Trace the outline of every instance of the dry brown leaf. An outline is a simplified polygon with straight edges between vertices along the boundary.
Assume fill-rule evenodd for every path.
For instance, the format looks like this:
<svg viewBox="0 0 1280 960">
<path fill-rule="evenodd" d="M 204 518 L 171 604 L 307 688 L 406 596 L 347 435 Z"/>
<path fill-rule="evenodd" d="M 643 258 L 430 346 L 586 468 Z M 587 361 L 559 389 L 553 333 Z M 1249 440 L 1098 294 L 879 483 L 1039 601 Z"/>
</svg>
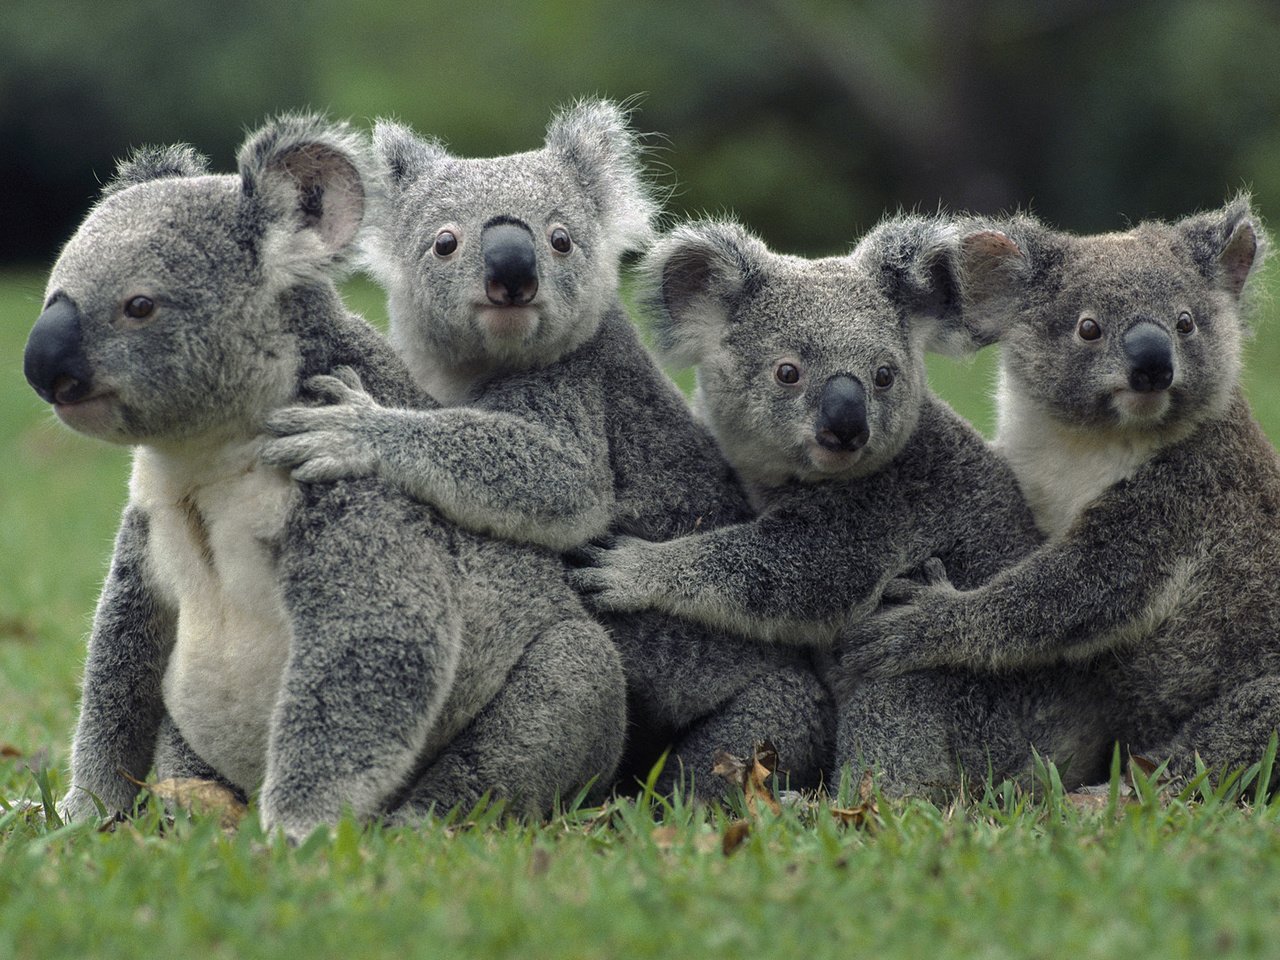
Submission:
<svg viewBox="0 0 1280 960">
<path fill-rule="evenodd" d="M 1159 765 L 1148 758 L 1140 755 L 1130 754 L 1130 760 L 1131 764 L 1139 769 L 1145 777 L 1150 778 L 1158 768 Z M 1132 787 L 1132 775 L 1130 771 L 1126 770 L 1125 777 L 1127 783 Z"/>
<path fill-rule="evenodd" d="M 732 855 L 745 841 L 749 837 L 751 830 L 750 820 L 740 819 L 730 823 L 726 829 L 722 839 L 721 850 L 726 857 Z"/>
<path fill-rule="evenodd" d="M 223 830 L 234 830 L 247 812 L 247 808 L 229 788 L 215 781 L 190 778 L 171 778 L 155 783 L 146 783 L 141 785 L 164 804 L 202 816 L 217 816 Z"/>
<path fill-rule="evenodd" d="M 767 741 L 755 744 L 751 759 L 740 758 L 722 750 L 715 751 L 712 772 L 741 788 L 744 794 L 748 811 L 754 815 L 758 815 L 762 807 L 777 815 L 781 813 L 781 805 L 773 794 L 768 782 L 770 777 L 778 767 L 778 755 L 775 747 Z"/>
<path fill-rule="evenodd" d="M 9 743 L 0 743 L 0 757 L 12 759 L 20 758 L 24 756 L 24 752 L 18 747 Z"/>
</svg>

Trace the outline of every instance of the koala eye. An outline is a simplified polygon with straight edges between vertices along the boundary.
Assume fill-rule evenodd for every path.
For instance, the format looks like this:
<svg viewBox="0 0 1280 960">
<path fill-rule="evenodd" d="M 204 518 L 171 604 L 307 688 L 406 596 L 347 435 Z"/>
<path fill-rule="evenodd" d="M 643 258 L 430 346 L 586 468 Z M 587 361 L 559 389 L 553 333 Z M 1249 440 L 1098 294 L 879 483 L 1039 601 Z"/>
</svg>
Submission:
<svg viewBox="0 0 1280 960">
<path fill-rule="evenodd" d="M 798 366 L 789 362 L 781 362 L 775 368 L 774 374 L 775 378 L 779 383 L 790 386 L 798 383 L 801 378 L 801 372 Z"/>
<path fill-rule="evenodd" d="M 893 383 L 895 378 L 893 370 L 888 366 L 881 366 L 875 372 L 873 379 L 874 386 L 878 389 L 884 390 L 889 388 Z"/>
<path fill-rule="evenodd" d="M 124 305 L 123 311 L 126 316 L 132 319 L 143 319 L 151 315 L 155 306 L 154 301 L 148 297 L 140 295 L 128 299 Z"/>
<path fill-rule="evenodd" d="M 549 232 L 549 241 L 554 251 L 561 254 L 568 254 L 572 248 L 572 241 L 568 230 L 562 226 L 556 226 Z"/>
<path fill-rule="evenodd" d="M 437 235 L 433 247 L 433 251 L 435 255 L 442 258 L 447 257 L 454 253 L 458 247 L 458 241 L 456 236 L 451 230 L 443 229 Z"/>
<path fill-rule="evenodd" d="M 1081 340 L 1090 342 L 1098 340 L 1102 334 L 1102 328 L 1095 319 L 1089 316 L 1084 316 L 1079 320 L 1077 328 L 1077 333 Z"/>
<path fill-rule="evenodd" d="M 1189 334 L 1195 330 L 1196 326 L 1194 319 L 1191 313 L 1187 311 L 1183 311 L 1178 316 L 1176 323 L 1176 328 L 1179 333 L 1184 335 Z"/>
</svg>

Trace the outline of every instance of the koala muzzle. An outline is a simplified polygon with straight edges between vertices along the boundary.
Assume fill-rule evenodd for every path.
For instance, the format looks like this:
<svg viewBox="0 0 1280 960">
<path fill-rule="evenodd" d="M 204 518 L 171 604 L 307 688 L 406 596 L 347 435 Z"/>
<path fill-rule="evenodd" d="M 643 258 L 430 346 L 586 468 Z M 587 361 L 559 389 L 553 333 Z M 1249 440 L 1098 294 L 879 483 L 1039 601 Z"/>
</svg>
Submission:
<svg viewBox="0 0 1280 960">
<path fill-rule="evenodd" d="M 1139 321 L 1124 334 L 1122 345 L 1125 356 L 1129 363 L 1129 387 L 1138 392 L 1162 391 L 1169 388 L 1174 378 L 1173 355 L 1173 343 L 1170 335 L 1157 324 L 1147 321 Z"/>
<path fill-rule="evenodd" d="M 838 374 L 830 378 L 823 386 L 819 401 L 819 407 L 815 430 L 815 439 L 823 448 L 837 452 L 852 452 L 861 448 L 869 438 L 865 389 L 859 380 L 846 374 Z"/>
<path fill-rule="evenodd" d="M 502 306 L 525 306 L 535 298 L 539 284 L 536 254 L 532 234 L 524 224 L 508 221 L 503 221 L 485 226 L 481 238 L 481 247 L 484 264 L 485 292 L 490 303 Z"/>
<path fill-rule="evenodd" d="M 49 403 L 73 403 L 87 396 L 91 390 L 91 369 L 83 349 L 81 315 L 75 304 L 67 298 L 59 296 L 42 312 L 29 335 L 24 354 L 24 373 L 27 380 L 43 400 Z"/>
</svg>

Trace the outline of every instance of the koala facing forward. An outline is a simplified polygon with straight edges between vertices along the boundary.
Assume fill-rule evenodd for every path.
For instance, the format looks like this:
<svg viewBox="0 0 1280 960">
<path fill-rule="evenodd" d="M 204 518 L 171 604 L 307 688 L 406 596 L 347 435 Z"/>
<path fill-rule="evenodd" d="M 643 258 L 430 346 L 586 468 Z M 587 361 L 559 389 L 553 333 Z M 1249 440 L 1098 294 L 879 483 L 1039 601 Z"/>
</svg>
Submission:
<svg viewBox="0 0 1280 960">
<path fill-rule="evenodd" d="M 50 277 L 44 310 L 31 333 L 24 358 L 26 377 L 62 420 L 81 433 L 136 447 L 130 495 L 93 625 L 72 755 L 72 789 L 62 804 L 68 817 L 91 816 L 97 798 L 112 812 L 128 812 L 145 774 L 217 778 L 247 794 L 260 786 L 261 820 L 296 840 L 350 808 L 360 816 L 414 817 L 492 792 L 534 815 L 548 810 L 554 797 L 611 774 L 621 748 L 623 682 L 616 652 L 564 583 L 557 556 L 466 533 L 377 478 L 296 486 L 284 471 L 259 463 L 261 422 L 273 408 L 300 400 L 303 380 L 350 366 L 373 395 L 388 404 L 428 404 L 382 337 L 344 309 L 328 274 L 350 251 L 371 196 L 365 148 L 354 134 L 311 117 L 285 117 L 252 135 L 241 149 L 238 175 L 212 175 L 188 147 L 144 152 L 128 163 L 63 251 Z"/>
<path fill-rule="evenodd" d="M 730 460 L 748 481 L 760 512 L 756 518 L 663 543 L 618 537 L 609 548 L 587 548 L 571 581 L 606 609 L 654 608 L 764 640 L 829 649 L 845 626 L 873 612 L 885 587 L 906 573 L 943 566 L 956 582 L 975 587 L 1032 551 L 1041 539 L 1012 473 L 976 432 L 928 389 L 924 350 L 967 350 L 972 338 L 959 309 L 953 230 L 939 219 L 903 217 L 882 222 L 849 256 L 812 260 L 776 254 L 736 224 L 708 222 L 685 225 L 657 244 L 644 263 L 658 317 L 659 344 L 674 361 L 696 363 L 699 406 Z M 861 762 L 879 769 L 887 793 L 936 793 L 958 786 L 962 774 L 1014 776 L 1030 766 L 1030 743 L 1086 778 L 1096 775 L 1101 735 L 1092 730 L 1060 737 L 1067 718 L 1091 714 L 1095 686 L 1086 672 L 1073 667 L 992 675 L 960 667 L 871 681 L 836 666 L 830 676 L 839 695 L 835 763 Z"/>
<path fill-rule="evenodd" d="M 573 582 L 607 610 L 657 609 L 764 640 L 826 647 L 845 622 L 873 610 L 885 583 L 936 556 L 957 581 L 976 586 L 1036 544 L 1035 526 L 1011 472 L 990 452 L 981 437 L 928 389 L 924 349 L 952 349 L 968 341 L 956 302 L 949 229 L 938 220 L 906 217 L 882 223 L 848 256 L 812 260 L 777 254 L 735 223 L 705 222 L 683 225 L 658 243 L 645 260 L 660 346 L 673 362 L 697 364 L 697 403 L 726 456 L 749 484 L 760 511 L 756 518 L 664 542 L 618 537 L 610 547 L 581 552 L 592 563 L 575 572 Z"/>
<path fill-rule="evenodd" d="M 279 435 L 265 455 L 307 478 L 378 472 L 466 527 L 564 550 L 611 530 L 659 540 L 749 517 L 747 497 L 705 428 L 694 419 L 680 393 L 643 348 L 618 299 L 618 256 L 649 241 L 655 206 L 642 179 L 639 143 L 616 104 L 586 101 L 554 118 L 542 149 L 499 158 L 462 159 L 394 124 L 380 123 L 374 138 L 386 172 L 390 200 L 371 241 L 371 266 L 387 288 L 393 338 L 420 384 L 448 405 L 438 411 L 400 410 L 369 404 L 353 392 L 331 408 L 282 410 L 268 424 Z M 657 758 L 647 747 L 675 741 L 667 789 L 682 765 L 709 794 L 720 786 L 709 774 L 715 749 L 749 751 L 754 740 L 772 739 L 796 782 L 814 781 L 821 769 L 831 719 L 828 700 L 804 654 L 744 646 L 739 640 L 672 618 L 648 615 L 603 617 L 623 654 L 632 709 L 634 770 Z"/>
<path fill-rule="evenodd" d="M 971 231 L 962 241 L 966 294 L 980 336 L 1002 344 L 997 446 L 1012 466 L 1050 540 L 1035 552 L 977 589 L 956 590 L 942 582 L 922 589 L 903 607 L 855 629 L 847 640 L 853 667 L 885 676 L 937 664 L 964 663 L 997 669 L 1056 662 L 1093 663 L 1102 679 L 1108 736 L 1136 752 L 1171 761 L 1174 773 L 1191 774 L 1197 753 L 1211 768 L 1257 761 L 1280 718 L 1280 599 L 1273 582 L 1280 555 L 1280 459 L 1255 422 L 1240 388 L 1243 299 L 1267 242 L 1246 197 L 1215 211 L 1170 224 L 1144 223 L 1126 233 L 1073 237 L 1021 217 Z"/>
</svg>

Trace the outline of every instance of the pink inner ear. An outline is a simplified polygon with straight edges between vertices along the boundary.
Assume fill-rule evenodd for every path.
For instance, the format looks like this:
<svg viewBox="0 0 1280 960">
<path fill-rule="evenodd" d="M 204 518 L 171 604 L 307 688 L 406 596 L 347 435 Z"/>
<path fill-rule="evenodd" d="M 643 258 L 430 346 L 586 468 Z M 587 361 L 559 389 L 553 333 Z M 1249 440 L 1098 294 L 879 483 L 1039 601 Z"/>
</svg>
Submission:
<svg viewBox="0 0 1280 960">
<path fill-rule="evenodd" d="M 990 258 L 994 259 L 1023 258 L 1023 252 L 1005 233 L 993 230 L 986 230 L 967 235 L 962 241 L 965 256 L 976 260 Z"/>
<path fill-rule="evenodd" d="M 1257 238 L 1251 223 L 1245 222 L 1238 225 L 1232 234 L 1219 258 L 1227 286 L 1231 293 L 1237 297 L 1241 294 L 1254 262 L 1257 251 Z"/>
<path fill-rule="evenodd" d="M 354 239 L 364 215 L 365 195 L 358 171 L 342 154 L 322 144 L 310 144 L 296 150 L 285 157 L 280 166 L 295 183 L 305 227 L 316 229 L 327 248 L 338 251 Z"/>
</svg>

